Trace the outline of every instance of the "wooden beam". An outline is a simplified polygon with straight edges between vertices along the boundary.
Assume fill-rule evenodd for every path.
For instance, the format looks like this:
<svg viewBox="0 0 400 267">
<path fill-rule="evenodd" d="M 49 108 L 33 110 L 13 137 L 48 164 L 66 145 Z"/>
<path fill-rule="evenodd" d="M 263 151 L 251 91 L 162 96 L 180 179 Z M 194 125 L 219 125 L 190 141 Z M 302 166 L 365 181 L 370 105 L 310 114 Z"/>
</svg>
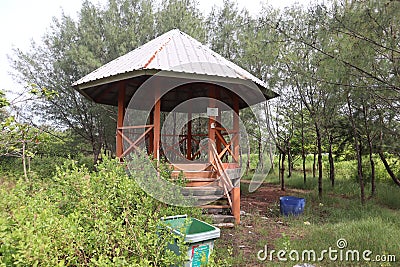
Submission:
<svg viewBox="0 0 400 267">
<path fill-rule="evenodd" d="M 161 123 L 160 119 L 161 111 L 160 112 L 161 104 L 161 99 L 160 99 L 158 94 L 156 94 L 155 97 L 155 102 L 153 116 L 154 114 L 153 121 L 154 126 L 153 137 L 153 153 L 154 157 L 158 162 L 160 158 L 160 131 L 160 123 Z"/>
<path fill-rule="evenodd" d="M 217 127 L 216 122 L 216 117 L 214 116 L 209 116 L 208 131 L 208 137 L 212 143 L 214 143 L 216 138 L 215 133 L 215 127 Z M 209 88 L 209 103 L 208 107 L 213 108 L 215 107 L 215 87 L 213 86 Z M 211 150 L 211 148 L 209 148 L 208 157 L 210 163 L 213 159 L 213 156 Z"/>
<path fill-rule="evenodd" d="M 218 111 L 218 121 L 215 122 L 215 126 L 216 126 L 215 130 L 216 134 L 222 135 L 221 134 L 221 129 L 220 131 L 221 126 L 220 122 L 222 121 L 221 114 L 222 116 L 222 112 L 220 108 Z M 221 140 L 218 138 L 216 138 L 216 149 L 219 154 L 222 151 Z M 216 90 L 215 95 L 217 100 L 220 100 L 221 96 L 221 89 L 217 87 L 215 90 Z"/>
<path fill-rule="evenodd" d="M 192 125 L 192 114 L 189 110 L 188 115 L 187 132 L 187 153 L 186 157 L 188 160 L 192 160 Z"/>
<path fill-rule="evenodd" d="M 240 224 L 240 184 L 238 187 L 234 187 L 231 191 L 232 207 L 232 213 L 235 219 L 235 223 L 238 224 Z"/>
<path fill-rule="evenodd" d="M 154 150 L 154 128 L 153 129 L 153 130 L 149 132 L 149 146 L 147 152 L 149 156 Z M 150 125 L 153 125 L 153 128 L 154 126 L 154 108 L 150 111 L 150 115 L 149 121 Z"/>
<path fill-rule="evenodd" d="M 234 108 L 233 117 L 233 131 L 235 132 L 236 138 L 232 138 L 233 148 L 233 152 L 236 163 L 238 163 L 240 151 L 239 148 L 239 139 L 240 135 L 239 122 L 239 97 L 236 95 L 234 95 L 233 110 Z"/>
<path fill-rule="evenodd" d="M 232 137 L 233 149 L 233 157 L 237 164 L 238 163 L 239 163 L 240 154 L 239 147 L 240 130 L 239 127 L 239 98 L 235 93 L 234 97 L 233 106 L 234 111 L 233 114 L 233 129 L 235 133 L 235 135 L 233 139 Z M 240 223 L 240 180 L 231 191 L 232 201 L 232 211 L 233 215 L 235 218 L 235 223 L 238 224 Z"/>
<path fill-rule="evenodd" d="M 125 94 L 126 92 L 125 83 L 121 82 L 119 86 L 118 97 L 118 110 L 117 125 L 116 146 L 116 155 L 119 159 L 123 154 L 123 144 L 122 129 L 124 120 L 125 112 Z"/>
</svg>

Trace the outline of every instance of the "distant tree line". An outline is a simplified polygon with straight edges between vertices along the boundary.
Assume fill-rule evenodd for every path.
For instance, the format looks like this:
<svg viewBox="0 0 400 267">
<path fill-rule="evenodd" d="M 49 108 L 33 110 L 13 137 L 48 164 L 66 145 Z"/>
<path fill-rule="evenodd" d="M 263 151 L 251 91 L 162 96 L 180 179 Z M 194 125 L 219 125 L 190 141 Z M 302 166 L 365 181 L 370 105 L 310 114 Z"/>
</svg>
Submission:
<svg viewBox="0 0 400 267">
<path fill-rule="evenodd" d="M 327 1 L 323 4 L 316 3 L 307 7 L 296 5 L 280 10 L 267 5 L 261 6 L 259 14 L 251 14 L 245 9 L 239 9 L 235 1 L 225 0 L 222 7 L 212 9 L 209 14 L 202 13 L 195 0 L 165 0 L 161 1 L 135 0 L 109 0 L 105 6 L 92 4 L 89 0 L 83 3 L 77 19 L 64 14 L 59 19 L 55 18 L 50 28 L 43 36 L 42 42 L 33 44 L 28 51 L 16 49 L 11 57 L 16 76 L 20 81 L 58 92 L 52 97 L 35 104 L 34 111 L 44 118 L 71 130 L 90 144 L 94 160 L 98 159 L 101 150 L 114 150 L 116 108 L 89 102 L 70 86 L 73 82 L 106 63 L 132 50 L 171 29 L 178 28 L 205 44 L 218 53 L 246 69 L 264 81 L 282 96 L 259 109 L 268 121 L 269 130 L 247 125 L 252 152 L 260 152 L 260 131 L 274 131 L 274 140 L 278 149 L 281 186 L 284 191 L 286 169 L 290 177 L 295 157 L 301 157 L 305 184 L 307 180 L 306 155 L 315 154 L 314 174 L 318 177 L 320 197 L 322 196 L 323 168 L 323 154 L 327 153 L 330 184 L 335 186 L 335 157 L 343 154 L 357 160 L 358 178 L 362 203 L 366 202 L 364 161 L 367 157 L 371 170 L 371 197 L 375 194 L 375 182 L 374 167 L 377 159 L 381 160 L 393 181 L 400 186 L 397 169 L 387 158 L 400 156 L 399 136 L 400 118 L 400 2 L 387 0 L 381 1 Z M 249 111 L 243 110 L 242 117 L 252 116 Z"/>
</svg>

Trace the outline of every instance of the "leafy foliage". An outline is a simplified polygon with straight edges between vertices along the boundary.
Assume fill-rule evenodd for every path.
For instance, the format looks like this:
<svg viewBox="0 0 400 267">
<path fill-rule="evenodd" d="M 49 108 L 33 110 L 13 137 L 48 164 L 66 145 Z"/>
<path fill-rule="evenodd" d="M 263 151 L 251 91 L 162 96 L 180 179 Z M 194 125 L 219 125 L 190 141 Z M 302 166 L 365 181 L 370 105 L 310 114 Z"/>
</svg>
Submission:
<svg viewBox="0 0 400 267">
<path fill-rule="evenodd" d="M 177 238 L 182 250 L 186 249 L 181 238 L 160 227 L 160 217 L 182 213 L 199 215 L 196 209 L 189 209 L 168 207 L 149 196 L 139 188 L 134 179 L 128 176 L 123 167 L 115 160 L 105 158 L 98 166 L 98 172 L 91 172 L 85 167 L 78 167 L 73 159 L 66 161 L 52 178 L 28 183 L 18 181 L 13 188 L 1 187 L 0 214 L 1 225 L 0 232 L 0 262 L 10 265 L 49 266 L 79 265 L 92 266 L 107 266 L 111 264 L 121 266 L 167 266 L 183 260 L 184 254 L 177 256 L 172 252 L 165 249 L 166 245 L 172 242 Z"/>
</svg>

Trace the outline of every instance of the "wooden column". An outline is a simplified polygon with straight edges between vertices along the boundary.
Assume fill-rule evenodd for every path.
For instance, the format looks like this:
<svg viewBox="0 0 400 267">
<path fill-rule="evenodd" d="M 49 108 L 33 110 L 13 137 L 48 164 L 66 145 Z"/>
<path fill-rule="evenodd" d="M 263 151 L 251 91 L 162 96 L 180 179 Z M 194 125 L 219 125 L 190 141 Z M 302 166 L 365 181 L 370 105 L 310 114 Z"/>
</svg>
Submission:
<svg viewBox="0 0 400 267">
<path fill-rule="evenodd" d="M 233 143 L 233 149 L 234 155 L 237 160 L 236 163 L 238 163 L 240 150 L 239 152 L 239 136 L 240 138 L 239 129 L 239 99 L 237 95 L 235 93 L 233 100 L 233 110 L 234 108 L 233 117 L 233 126 L 234 134 L 237 135 L 237 136 Z M 240 224 L 240 178 L 238 182 L 239 183 L 234 184 L 234 187 L 231 192 L 232 202 L 232 212 L 235 219 L 236 224 Z"/>
<path fill-rule="evenodd" d="M 235 162 L 238 163 L 240 154 L 239 141 L 240 136 L 239 129 L 239 98 L 235 93 L 234 97 L 233 106 L 233 125 L 234 137 L 236 134 L 236 137 L 232 145 L 233 145 L 233 153 L 235 158 L 236 158 Z"/>
<path fill-rule="evenodd" d="M 210 142 L 214 142 L 215 144 L 216 134 L 215 135 L 216 128 L 215 130 L 216 122 L 216 117 L 214 116 L 209 116 L 208 131 L 208 137 L 210 140 Z M 215 87 L 211 87 L 210 89 L 209 87 L 209 106 L 207 107 L 214 108 L 215 106 Z M 211 148 L 209 148 L 208 156 L 210 163 L 212 160 L 212 155 Z"/>
<path fill-rule="evenodd" d="M 221 153 L 222 149 L 222 143 L 220 139 L 221 138 L 216 138 L 216 149 L 218 153 Z M 223 119 L 221 117 L 222 113 L 220 108 L 218 111 L 218 119 L 219 121 L 215 121 L 215 123 L 217 127 L 221 127 L 221 123 L 219 122 Z M 215 91 L 216 99 L 220 100 L 220 92 L 221 92 L 219 88 Z M 216 130 L 221 136 L 221 130 Z"/>
<path fill-rule="evenodd" d="M 188 160 L 192 160 L 192 154 L 191 156 L 192 148 L 192 113 L 190 110 L 188 113 L 187 134 L 187 154 L 186 156 Z"/>
<path fill-rule="evenodd" d="M 158 160 L 160 159 L 160 147 L 159 149 L 160 143 L 160 118 L 161 110 L 160 112 L 161 105 L 161 101 L 158 94 L 156 94 L 155 97 L 155 104 L 153 114 L 153 121 L 154 125 L 153 132 L 153 154 L 155 159 Z"/>
<path fill-rule="evenodd" d="M 149 138 L 148 143 L 149 141 L 149 146 L 147 152 L 149 156 L 154 150 L 154 127 L 149 133 Z M 149 123 L 150 125 L 154 125 L 154 107 L 153 107 L 149 115 Z"/>
<path fill-rule="evenodd" d="M 120 85 L 118 95 L 118 110 L 117 125 L 116 146 L 116 156 L 120 158 L 122 156 L 123 152 L 123 140 L 122 133 L 119 127 L 123 127 L 124 118 L 125 114 L 125 93 L 126 89 L 125 88 L 125 84 L 121 82 Z"/>
</svg>

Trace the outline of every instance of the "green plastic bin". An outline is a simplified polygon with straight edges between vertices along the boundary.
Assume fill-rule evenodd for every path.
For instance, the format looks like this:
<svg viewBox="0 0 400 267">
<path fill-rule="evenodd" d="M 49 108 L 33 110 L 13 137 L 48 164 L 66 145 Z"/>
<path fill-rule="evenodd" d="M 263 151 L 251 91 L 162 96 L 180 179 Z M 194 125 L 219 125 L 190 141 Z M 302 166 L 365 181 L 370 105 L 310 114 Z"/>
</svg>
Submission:
<svg viewBox="0 0 400 267">
<path fill-rule="evenodd" d="M 187 256 L 188 260 L 185 262 L 184 267 L 194 267 L 205 266 L 208 262 L 210 256 L 214 247 L 214 241 L 220 237 L 220 229 L 207 223 L 194 218 L 188 218 L 187 215 L 178 215 L 176 216 L 162 217 L 161 219 L 171 231 L 178 235 L 185 235 L 184 241 L 188 244 Z M 176 253 L 179 253 L 179 249 L 176 243 L 168 245 L 168 248 Z"/>
</svg>

